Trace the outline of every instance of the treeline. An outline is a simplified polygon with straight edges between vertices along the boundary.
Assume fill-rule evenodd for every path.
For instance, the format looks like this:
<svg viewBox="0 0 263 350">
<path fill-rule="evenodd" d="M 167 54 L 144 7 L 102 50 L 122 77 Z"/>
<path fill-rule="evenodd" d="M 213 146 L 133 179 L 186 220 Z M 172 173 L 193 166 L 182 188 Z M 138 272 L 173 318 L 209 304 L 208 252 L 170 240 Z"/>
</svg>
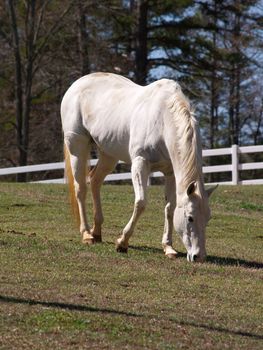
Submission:
<svg viewBox="0 0 263 350">
<path fill-rule="evenodd" d="M 262 57 L 263 15 L 262 0 L 243 0 L 210 1 L 196 0 L 111 0 L 107 1 L 77 0 L 51 0 L 0 1 L 0 166 L 22 165 L 33 163 L 57 161 L 62 159 L 62 140 L 59 107 L 62 96 L 71 83 L 79 77 L 94 71 L 109 71 L 124 75 L 143 85 L 162 77 L 170 78 L 179 81 L 195 106 L 196 114 L 201 126 L 204 146 L 211 148 L 228 146 L 232 144 L 260 144 L 263 140 L 263 91 Z"/>
</svg>

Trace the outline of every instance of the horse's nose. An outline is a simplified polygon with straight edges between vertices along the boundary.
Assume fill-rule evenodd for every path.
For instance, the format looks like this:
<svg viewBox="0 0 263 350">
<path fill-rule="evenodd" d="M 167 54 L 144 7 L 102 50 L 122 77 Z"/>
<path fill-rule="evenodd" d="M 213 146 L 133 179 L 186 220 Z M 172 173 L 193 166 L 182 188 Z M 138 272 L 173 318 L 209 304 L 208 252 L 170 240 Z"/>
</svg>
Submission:
<svg viewBox="0 0 263 350">
<path fill-rule="evenodd" d="M 199 254 L 193 254 L 192 259 L 192 261 L 197 262 L 204 262 L 206 257 L 204 254 L 203 256 Z"/>
<path fill-rule="evenodd" d="M 204 262 L 206 256 L 205 255 L 203 256 L 199 254 L 189 254 L 188 252 L 187 256 L 187 260 L 190 262 Z"/>
<path fill-rule="evenodd" d="M 187 259 L 189 262 L 193 262 L 198 261 L 198 255 L 196 254 L 192 254 L 188 253 L 187 255 Z"/>
</svg>

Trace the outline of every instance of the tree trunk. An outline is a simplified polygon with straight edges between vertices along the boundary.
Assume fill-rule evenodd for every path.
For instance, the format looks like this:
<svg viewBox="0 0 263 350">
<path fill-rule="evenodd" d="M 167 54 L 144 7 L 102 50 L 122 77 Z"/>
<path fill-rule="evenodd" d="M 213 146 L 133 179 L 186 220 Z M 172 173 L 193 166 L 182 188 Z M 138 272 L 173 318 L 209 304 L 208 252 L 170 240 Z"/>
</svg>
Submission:
<svg viewBox="0 0 263 350">
<path fill-rule="evenodd" d="M 240 70 L 239 63 L 236 70 L 236 85 L 235 104 L 235 114 L 234 133 L 234 144 L 239 145 L 240 124 Z"/>
<path fill-rule="evenodd" d="M 231 59 L 231 70 L 230 83 L 229 120 L 230 130 L 229 141 L 233 144 L 239 144 L 240 124 L 240 92 L 241 76 L 242 62 L 241 41 L 240 16 L 241 16 L 240 1 L 236 0 L 234 3 L 234 14 L 233 23 L 234 21 L 233 33 L 231 39 L 232 52 Z"/>
<path fill-rule="evenodd" d="M 230 90 L 229 95 L 229 138 L 228 136 L 229 141 L 229 145 L 232 145 L 234 142 L 234 118 L 235 120 L 234 111 L 234 90 L 235 86 L 234 71 L 234 67 L 233 67 L 231 72 L 229 85 Z"/>
<path fill-rule="evenodd" d="M 13 36 L 13 49 L 15 61 L 15 93 L 16 115 L 16 127 L 17 145 L 19 153 L 19 165 L 24 165 L 26 158 L 26 152 L 23 145 L 23 115 L 24 111 L 23 104 L 23 96 L 22 73 L 22 65 L 20 51 L 20 42 L 18 32 L 17 22 L 15 10 L 13 0 L 8 1 L 10 16 L 10 23 Z M 17 174 L 17 181 L 24 181 L 24 174 Z"/>
<path fill-rule="evenodd" d="M 254 134 L 254 143 L 255 145 L 260 144 L 261 130 L 261 126 L 263 119 L 263 99 L 262 97 L 261 104 L 261 108 L 259 112 L 258 118 L 257 119 L 257 123 L 256 130 Z"/>
<path fill-rule="evenodd" d="M 235 48 L 237 59 L 235 73 L 235 113 L 234 134 L 234 144 L 235 144 L 239 145 L 240 123 L 240 95 L 241 73 L 241 65 L 242 55 L 240 49 L 241 45 L 240 34 L 240 11 L 241 11 L 240 7 L 240 2 L 241 1 L 237 0 L 235 5 L 236 5 L 235 23 L 234 34 L 234 40 Z"/>
<path fill-rule="evenodd" d="M 212 61 L 211 84 L 211 100 L 210 123 L 210 147 L 212 150 L 215 146 L 215 137 L 217 129 L 218 121 L 218 78 L 217 74 L 218 64 L 216 52 L 217 46 L 217 37 L 216 30 L 214 30 L 212 36 L 213 34 L 213 42 Z M 217 26 L 218 18 L 218 8 L 217 4 L 218 0 L 214 0 L 213 9 L 213 23 L 216 29 Z"/>
<path fill-rule="evenodd" d="M 90 73 L 89 57 L 88 50 L 88 41 L 89 39 L 87 30 L 86 25 L 86 17 L 85 4 L 83 7 L 83 1 L 79 0 L 77 5 L 78 7 L 78 37 L 79 53 L 81 70 L 81 74 L 82 76 L 87 74 Z"/>
<path fill-rule="evenodd" d="M 135 51 L 135 81 L 139 84 L 143 85 L 146 83 L 147 73 L 148 56 L 147 41 L 147 28 L 148 6 L 148 0 L 138 0 L 137 3 L 136 13 L 137 21 L 136 28 Z"/>
<path fill-rule="evenodd" d="M 25 20 L 26 26 L 26 64 L 24 84 L 23 85 L 22 64 L 20 49 L 20 41 L 18 32 L 17 21 L 14 4 L 15 3 L 11 0 L 7 3 L 9 4 L 10 19 L 13 36 L 13 48 L 15 60 L 15 89 L 16 111 L 16 122 L 17 144 L 19 153 L 18 162 L 19 166 L 25 166 L 27 163 L 28 155 L 29 133 L 29 121 L 31 105 L 31 93 L 33 74 L 34 48 L 35 14 L 35 8 L 36 0 L 32 0 L 26 4 L 26 16 Z M 17 174 L 17 182 L 25 182 L 27 179 L 27 173 Z"/>
</svg>

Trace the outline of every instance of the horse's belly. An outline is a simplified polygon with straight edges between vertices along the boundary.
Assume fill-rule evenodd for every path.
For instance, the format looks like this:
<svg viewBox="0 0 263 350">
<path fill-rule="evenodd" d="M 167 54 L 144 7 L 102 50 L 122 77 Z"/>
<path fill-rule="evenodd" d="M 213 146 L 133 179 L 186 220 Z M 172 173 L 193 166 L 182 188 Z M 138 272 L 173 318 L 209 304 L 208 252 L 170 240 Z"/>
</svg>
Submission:
<svg viewBox="0 0 263 350">
<path fill-rule="evenodd" d="M 91 135 L 99 150 L 106 154 L 107 154 L 112 157 L 122 161 L 126 163 L 131 163 L 131 160 L 129 152 L 129 139 L 128 137 L 124 138 L 117 138 L 110 134 L 106 135 L 97 135 L 91 132 Z"/>
</svg>

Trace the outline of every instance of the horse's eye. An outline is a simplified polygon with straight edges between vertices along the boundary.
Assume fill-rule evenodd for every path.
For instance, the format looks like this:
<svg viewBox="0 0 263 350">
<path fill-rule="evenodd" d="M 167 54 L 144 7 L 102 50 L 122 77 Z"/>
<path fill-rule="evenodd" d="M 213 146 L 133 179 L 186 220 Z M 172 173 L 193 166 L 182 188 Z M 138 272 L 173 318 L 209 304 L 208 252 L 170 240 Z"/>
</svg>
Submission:
<svg viewBox="0 0 263 350">
<path fill-rule="evenodd" d="M 189 222 L 193 222 L 194 221 L 192 216 L 188 216 L 188 220 Z"/>
</svg>

